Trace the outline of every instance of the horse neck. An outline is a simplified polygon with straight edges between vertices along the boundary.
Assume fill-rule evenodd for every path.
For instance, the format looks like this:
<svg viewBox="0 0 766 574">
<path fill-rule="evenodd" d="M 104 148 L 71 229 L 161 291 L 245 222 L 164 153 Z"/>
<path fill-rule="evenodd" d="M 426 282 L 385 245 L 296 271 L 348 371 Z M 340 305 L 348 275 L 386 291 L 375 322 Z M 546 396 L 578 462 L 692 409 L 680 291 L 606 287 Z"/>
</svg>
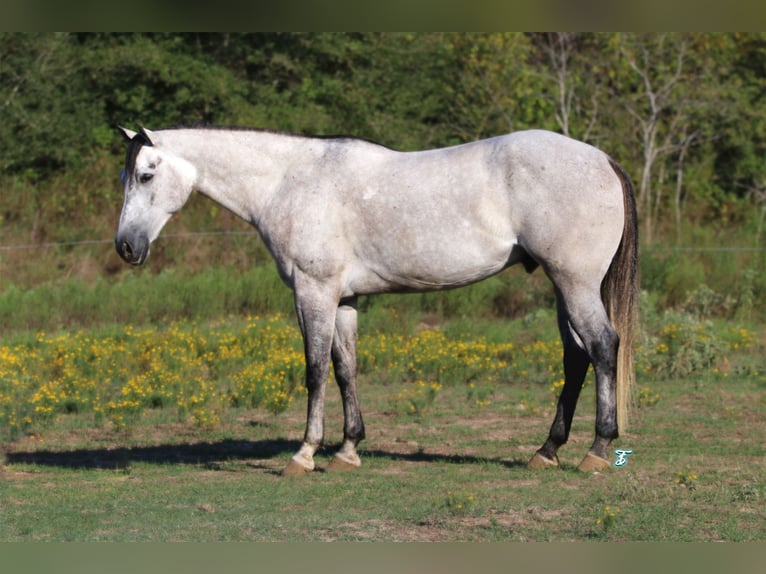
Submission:
<svg viewBox="0 0 766 574">
<path fill-rule="evenodd" d="M 279 187 L 295 158 L 302 154 L 310 153 L 312 140 L 275 133 L 254 131 L 201 129 L 203 130 L 170 130 L 162 138 L 170 150 L 195 166 L 198 175 L 195 189 L 248 222 L 258 226 L 266 208 Z"/>
</svg>

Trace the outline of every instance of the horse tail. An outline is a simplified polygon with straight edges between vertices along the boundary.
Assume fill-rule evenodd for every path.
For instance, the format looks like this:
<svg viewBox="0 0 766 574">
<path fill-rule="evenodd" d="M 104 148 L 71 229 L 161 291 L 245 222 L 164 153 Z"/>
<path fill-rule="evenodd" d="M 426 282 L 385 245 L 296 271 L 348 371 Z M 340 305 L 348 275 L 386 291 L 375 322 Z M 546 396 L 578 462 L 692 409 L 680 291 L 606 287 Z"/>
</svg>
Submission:
<svg viewBox="0 0 766 574">
<path fill-rule="evenodd" d="M 622 430 L 627 429 L 629 408 L 632 402 L 636 381 L 634 353 L 635 334 L 638 320 L 639 286 L 638 245 L 638 224 L 633 184 L 623 168 L 610 158 L 610 163 L 622 185 L 624 204 L 624 223 L 622 239 L 602 283 L 601 293 L 609 318 L 619 337 L 616 382 L 616 391 L 618 428 Z"/>
</svg>

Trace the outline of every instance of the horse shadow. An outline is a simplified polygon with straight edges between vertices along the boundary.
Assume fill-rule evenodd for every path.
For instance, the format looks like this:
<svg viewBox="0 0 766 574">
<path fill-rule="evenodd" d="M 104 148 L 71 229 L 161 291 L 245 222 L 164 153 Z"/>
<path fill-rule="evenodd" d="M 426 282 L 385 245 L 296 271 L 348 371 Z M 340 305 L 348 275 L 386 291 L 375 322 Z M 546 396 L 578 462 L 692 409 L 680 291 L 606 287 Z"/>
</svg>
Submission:
<svg viewBox="0 0 766 574">
<path fill-rule="evenodd" d="M 299 441 L 276 439 L 256 441 L 228 439 L 218 441 L 141 446 L 73 449 L 65 451 L 39 450 L 24 452 L 10 452 L 5 454 L 5 464 L 9 465 L 22 463 L 73 469 L 124 469 L 137 462 L 141 462 L 162 465 L 194 465 L 214 468 L 222 463 L 229 461 L 274 458 L 286 452 L 296 452 L 300 445 Z"/>
<path fill-rule="evenodd" d="M 360 453 L 363 459 L 368 457 L 371 458 L 386 459 L 394 462 L 398 461 L 457 465 L 472 465 L 499 464 L 508 468 L 517 468 L 521 467 L 526 468 L 527 461 L 521 458 L 503 459 L 470 455 L 455 454 L 429 453 L 421 450 L 410 453 L 392 452 L 376 449 L 374 450 L 362 450 Z"/>
<path fill-rule="evenodd" d="M 125 469 L 138 462 L 162 465 L 194 465 L 217 469 L 224 463 L 234 461 L 255 461 L 247 465 L 269 472 L 276 472 L 261 461 L 295 453 L 302 443 L 296 440 L 272 439 L 255 441 L 232 439 L 224 439 L 219 441 L 141 446 L 86 448 L 63 451 L 53 450 L 37 450 L 5 453 L 5 465 L 28 464 L 73 469 L 97 469 L 116 470 Z M 422 463 L 435 463 L 461 465 L 501 464 L 509 468 L 526 467 L 526 461 L 519 459 L 500 459 L 470 455 L 430 453 L 419 451 L 411 453 L 394 452 L 381 449 L 360 450 L 363 458 Z M 332 455 L 335 447 L 325 446 L 316 454 L 320 457 Z M 323 464 L 319 463 L 317 470 L 323 472 Z"/>
</svg>

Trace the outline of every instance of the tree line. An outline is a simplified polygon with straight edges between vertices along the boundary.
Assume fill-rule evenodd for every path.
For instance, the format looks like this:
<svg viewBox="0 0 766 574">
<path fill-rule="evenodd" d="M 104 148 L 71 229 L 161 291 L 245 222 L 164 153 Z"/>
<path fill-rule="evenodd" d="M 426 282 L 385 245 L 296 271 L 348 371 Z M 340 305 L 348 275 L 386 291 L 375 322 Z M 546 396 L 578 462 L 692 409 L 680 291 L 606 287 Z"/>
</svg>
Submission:
<svg viewBox="0 0 766 574">
<path fill-rule="evenodd" d="M 114 202 L 113 191 L 93 177 L 95 166 L 114 165 L 125 150 L 114 129 L 117 124 L 155 128 L 177 125 L 212 124 L 246 126 L 320 135 L 345 134 L 367 138 L 404 151 L 443 146 L 528 128 L 550 129 L 595 144 L 617 159 L 634 179 L 644 242 L 680 240 L 688 222 L 718 226 L 749 224 L 759 242 L 766 208 L 766 33 L 250 33 L 82 33 L 0 34 L 0 38 L 0 178 L 4 196 L 0 221 L 46 216 L 71 212 L 68 201 L 87 202 L 93 210 Z M 23 201 L 13 190 L 26 190 Z M 72 193 L 49 193 L 63 187 Z"/>
</svg>

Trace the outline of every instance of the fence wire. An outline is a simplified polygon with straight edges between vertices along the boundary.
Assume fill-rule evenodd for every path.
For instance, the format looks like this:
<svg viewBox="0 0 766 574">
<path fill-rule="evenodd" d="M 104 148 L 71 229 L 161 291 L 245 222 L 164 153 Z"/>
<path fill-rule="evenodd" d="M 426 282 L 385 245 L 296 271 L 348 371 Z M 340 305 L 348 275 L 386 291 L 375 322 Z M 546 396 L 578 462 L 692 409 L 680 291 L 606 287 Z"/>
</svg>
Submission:
<svg viewBox="0 0 766 574">
<path fill-rule="evenodd" d="M 766 246 L 729 246 L 707 247 L 658 245 L 641 247 L 641 251 L 646 252 L 757 252 L 766 250 Z M 0 245 L 0 251 L 28 250 L 84 246 L 88 245 L 113 244 L 115 239 L 92 239 L 73 241 L 47 242 L 10 245 Z M 197 232 L 171 233 L 162 235 L 161 239 L 186 239 L 200 237 L 252 236 L 257 235 L 254 231 L 201 231 Z"/>
<path fill-rule="evenodd" d="M 74 241 L 47 242 L 11 245 L 0 245 L 0 251 L 26 250 L 69 247 L 75 247 L 88 245 L 111 244 L 115 243 L 113 238 L 111 239 L 94 239 Z M 207 232 L 190 232 L 163 234 L 161 238 L 168 239 L 183 239 L 208 236 L 250 236 L 255 235 L 255 232 L 247 231 L 209 231 Z"/>
</svg>

